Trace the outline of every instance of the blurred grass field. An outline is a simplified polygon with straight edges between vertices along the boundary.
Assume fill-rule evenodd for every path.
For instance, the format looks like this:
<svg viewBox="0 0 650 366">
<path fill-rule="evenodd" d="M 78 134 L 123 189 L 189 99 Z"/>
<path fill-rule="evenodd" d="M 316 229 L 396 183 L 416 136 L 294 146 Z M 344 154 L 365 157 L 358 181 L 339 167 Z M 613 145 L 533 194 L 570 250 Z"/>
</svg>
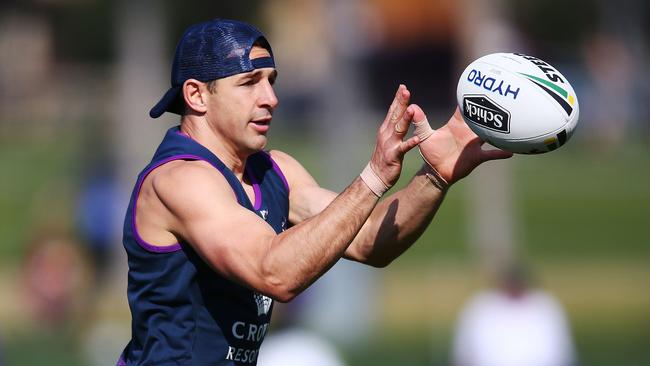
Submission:
<svg viewBox="0 0 650 366">
<path fill-rule="evenodd" d="M 522 249 L 533 266 L 541 284 L 565 305 L 571 322 L 581 363 L 585 365 L 650 365 L 650 243 L 648 226 L 650 217 L 650 149 L 646 142 L 637 142 L 615 151 L 595 151 L 579 140 L 553 153 L 539 156 L 518 156 L 508 162 L 513 166 L 514 192 Z M 476 260 L 466 244 L 466 182 L 461 182 L 453 187 L 433 224 L 415 246 L 388 268 L 376 271 L 380 280 L 379 319 L 373 338 L 359 348 L 343 350 L 350 365 L 443 365 L 447 363 L 452 328 L 459 309 L 468 296 L 486 282 L 476 268 Z M 0 168 L 3 173 L 0 183 L 0 233 L 0 275 L 0 329 L 9 366 L 39 364 L 44 357 L 54 365 L 74 365 L 78 361 L 58 343 L 48 344 L 47 339 L 65 343 L 60 337 L 29 339 L 11 336 L 20 323 L 10 320 L 19 307 L 19 297 L 8 294 L 16 285 L 9 283 L 16 275 L 28 241 L 35 232 L 45 227 L 73 228 L 74 199 L 79 177 L 80 140 L 73 135 L 32 138 L 2 136 L 0 140 Z M 281 137 L 274 146 L 293 152 L 317 178 L 321 178 L 318 153 L 310 149 L 310 142 L 289 135 Z M 417 154 L 410 153 L 401 183 L 405 183 L 421 163 Z M 42 345 L 39 359 L 30 349 L 36 344 Z M 479 169 L 490 169 L 488 164 Z"/>
</svg>

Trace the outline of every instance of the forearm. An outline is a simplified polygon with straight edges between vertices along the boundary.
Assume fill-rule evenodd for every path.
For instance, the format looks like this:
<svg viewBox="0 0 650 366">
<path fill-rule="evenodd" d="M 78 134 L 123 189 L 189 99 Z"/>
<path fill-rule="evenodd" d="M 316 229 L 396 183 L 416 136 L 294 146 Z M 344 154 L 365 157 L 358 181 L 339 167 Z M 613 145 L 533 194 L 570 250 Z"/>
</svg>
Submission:
<svg viewBox="0 0 650 366">
<path fill-rule="evenodd" d="M 439 184 L 435 184 L 427 174 L 431 174 L 430 168 L 425 163 L 406 187 L 388 197 L 377 205 L 360 231 L 351 244 L 346 256 L 350 259 L 378 267 L 382 267 L 387 265 L 411 246 L 421 235 L 434 217 L 444 198 L 447 188 Z"/>
<path fill-rule="evenodd" d="M 297 225 L 275 237 L 270 246 L 263 264 L 263 271 L 272 281 L 272 285 L 282 288 L 280 292 L 285 294 L 288 300 L 299 293 L 311 284 L 340 259 L 369 216 L 378 201 L 378 197 L 370 191 L 368 187 L 361 179 L 357 178 L 353 183 L 319 214 Z"/>
</svg>

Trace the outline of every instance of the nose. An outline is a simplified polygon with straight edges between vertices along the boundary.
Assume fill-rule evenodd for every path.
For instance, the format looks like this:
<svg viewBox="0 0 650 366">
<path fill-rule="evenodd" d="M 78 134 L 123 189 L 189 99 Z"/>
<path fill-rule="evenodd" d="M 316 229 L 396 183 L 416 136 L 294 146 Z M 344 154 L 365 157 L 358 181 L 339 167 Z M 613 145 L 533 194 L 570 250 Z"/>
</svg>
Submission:
<svg viewBox="0 0 650 366">
<path fill-rule="evenodd" d="M 276 108 L 279 102 L 272 85 L 268 80 L 263 81 L 263 86 L 258 100 L 259 100 L 260 107 L 265 108 L 269 108 L 272 110 Z"/>
</svg>

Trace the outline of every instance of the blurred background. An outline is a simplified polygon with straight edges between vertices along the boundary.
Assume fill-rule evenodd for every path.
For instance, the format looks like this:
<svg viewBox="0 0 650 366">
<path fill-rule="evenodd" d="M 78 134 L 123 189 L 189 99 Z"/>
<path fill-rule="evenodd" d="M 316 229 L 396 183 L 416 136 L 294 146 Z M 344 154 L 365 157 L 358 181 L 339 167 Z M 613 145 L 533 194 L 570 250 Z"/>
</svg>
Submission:
<svg viewBox="0 0 650 366">
<path fill-rule="evenodd" d="M 415 246 L 384 270 L 372 269 L 343 261 L 291 304 L 276 306 L 276 320 L 267 339 L 298 331 L 299 337 L 283 337 L 294 349 L 326 352 L 334 365 L 450 365 L 463 363 L 462 351 L 479 345 L 465 345 L 469 320 L 480 299 L 495 298 L 513 266 L 525 273 L 525 284 L 552 309 L 559 331 L 549 333 L 560 358 L 581 365 L 650 365 L 650 154 L 649 5 L 644 0 L 528 0 L 288 0 L 221 2 L 213 1 L 3 0 L 0 9 L 0 365 L 112 365 L 131 336 L 126 293 L 126 259 L 120 242 L 122 217 L 138 170 L 145 166 L 166 129 L 179 122 L 176 115 L 150 120 L 148 111 L 167 88 L 174 47 L 186 25 L 216 17 L 235 18 L 256 24 L 270 39 L 276 58 L 280 106 L 275 115 L 269 147 L 291 152 L 326 188 L 341 190 L 361 171 L 372 151 L 375 132 L 399 83 L 405 83 L 435 126 L 440 126 L 454 111 L 457 76 L 473 59 L 490 52 L 513 51 L 535 55 L 558 68 L 573 84 L 581 106 L 579 127 L 569 144 L 556 152 L 485 164 L 452 188 L 435 220 Z M 505 333 L 518 310 L 507 308 L 488 317 Z M 422 163 L 417 153 L 409 153 L 400 184 L 405 184 Z M 543 341 L 539 331 L 514 327 L 510 337 Z M 525 287 L 503 296 L 524 299 Z"/>
</svg>

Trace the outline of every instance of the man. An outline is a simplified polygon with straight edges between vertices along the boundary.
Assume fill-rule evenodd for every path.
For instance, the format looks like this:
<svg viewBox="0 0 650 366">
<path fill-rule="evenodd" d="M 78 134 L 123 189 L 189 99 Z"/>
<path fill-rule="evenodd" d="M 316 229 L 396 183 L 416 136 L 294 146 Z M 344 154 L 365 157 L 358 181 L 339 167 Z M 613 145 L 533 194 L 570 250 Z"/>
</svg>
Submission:
<svg viewBox="0 0 650 366">
<path fill-rule="evenodd" d="M 470 298 L 461 311 L 457 320 L 452 350 L 452 364 L 456 366 L 569 366 L 578 364 L 569 323 L 563 307 L 552 294 L 534 286 L 525 268 L 520 264 L 512 264 L 496 278 L 496 288 L 482 290 Z"/>
<path fill-rule="evenodd" d="M 280 151 L 264 152 L 272 117 L 278 102 L 272 86 L 277 75 L 270 45 L 258 29 L 241 22 L 218 19 L 189 27 L 178 44 L 172 69 L 172 86 L 149 114 L 155 118 L 166 111 L 181 114 L 181 125 L 169 130 L 150 163 L 138 178 L 125 219 L 124 243 L 129 263 L 128 297 L 132 315 L 132 338 L 117 364 L 136 365 L 256 365 L 259 347 L 268 328 L 273 300 L 287 302 L 304 290 L 342 257 L 378 267 L 385 266 L 407 249 L 422 233 L 437 210 L 448 187 L 483 161 L 511 156 L 501 151 L 481 151 L 481 142 L 464 124 L 458 112 L 445 127 L 433 133 L 420 107 L 408 104 L 410 93 L 402 84 L 379 131 L 371 160 L 360 176 L 338 195 L 321 187 L 293 157 Z M 404 154 L 418 144 L 427 162 L 407 187 L 378 203 L 378 199 L 399 179 Z M 416 136 L 403 140 L 412 120 L 416 121 Z"/>
</svg>

